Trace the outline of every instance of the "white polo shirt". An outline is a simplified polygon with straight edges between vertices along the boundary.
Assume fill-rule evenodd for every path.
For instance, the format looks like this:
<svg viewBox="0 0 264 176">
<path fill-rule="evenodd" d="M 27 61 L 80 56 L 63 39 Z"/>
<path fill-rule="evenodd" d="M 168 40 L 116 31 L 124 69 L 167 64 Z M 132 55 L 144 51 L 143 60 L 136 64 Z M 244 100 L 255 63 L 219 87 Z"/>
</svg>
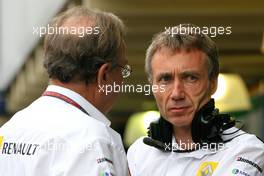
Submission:
<svg viewBox="0 0 264 176">
<path fill-rule="evenodd" d="M 5 124 L 0 129 L 0 176 L 94 176 L 124 176 L 128 175 L 128 168 L 125 153 L 120 135 L 110 128 L 110 121 L 100 112 L 80 95 L 68 89 L 57 86 L 51 85 L 47 87 L 47 91 L 57 92 L 73 100 L 89 113 L 89 116 L 76 107 L 56 97 L 42 96 L 26 108 L 18 112 Z"/>
<path fill-rule="evenodd" d="M 143 137 L 137 140 L 128 150 L 128 160 L 130 171 L 132 176 L 234 176 L 264 176 L 264 144 L 254 136 L 240 131 L 241 136 L 237 137 L 221 146 L 221 150 L 208 150 L 208 146 L 192 152 L 186 153 L 167 152 L 163 152 L 153 147 L 147 145 L 143 143 Z M 173 136 L 172 144 L 175 144 L 175 139 Z M 228 131 L 234 131 L 237 129 L 233 128 Z M 238 135 L 236 133 L 232 136 Z M 227 137 L 224 138 L 226 141 Z"/>
</svg>

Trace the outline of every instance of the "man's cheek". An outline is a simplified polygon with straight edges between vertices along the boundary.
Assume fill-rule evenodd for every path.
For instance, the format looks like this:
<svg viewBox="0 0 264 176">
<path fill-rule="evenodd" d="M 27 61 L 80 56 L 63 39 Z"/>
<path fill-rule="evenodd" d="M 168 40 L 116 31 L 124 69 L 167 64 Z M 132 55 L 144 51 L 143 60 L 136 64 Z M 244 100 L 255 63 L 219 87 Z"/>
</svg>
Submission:
<svg viewBox="0 0 264 176">
<path fill-rule="evenodd" d="M 210 97 L 209 95 L 209 91 L 208 87 L 204 86 L 202 87 L 194 87 L 189 89 L 188 91 L 188 95 L 191 100 L 193 104 L 196 109 L 198 108 L 199 109 L 201 105 L 207 103 L 203 101 L 205 101 Z"/>
<path fill-rule="evenodd" d="M 155 94 L 154 95 L 156 102 L 157 105 L 160 112 L 162 113 L 164 111 L 165 107 L 165 103 L 162 101 L 162 97 L 158 96 L 160 95 Z"/>
<path fill-rule="evenodd" d="M 198 97 L 202 95 L 204 95 L 202 94 L 206 91 L 205 90 L 209 89 L 207 87 L 195 86 L 191 86 L 187 88 L 186 87 L 186 91 L 190 96 L 194 97 Z"/>
<path fill-rule="evenodd" d="M 161 97 L 160 93 L 153 93 L 154 97 L 156 101 L 157 105 L 161 103 L 162 99 L 162 95 Z"/>
<path fill-rule="evenodd" d="M 203 94 L 199 94 L 201 95 L 195 97 L 194 99 L 194 103 L 196 111 L 197 111 L 203 106 L 207 103 L 207 100 L 208 102 L 210 98 L 207 93 L 208 92 L 203 92 Z"/>
</svg>

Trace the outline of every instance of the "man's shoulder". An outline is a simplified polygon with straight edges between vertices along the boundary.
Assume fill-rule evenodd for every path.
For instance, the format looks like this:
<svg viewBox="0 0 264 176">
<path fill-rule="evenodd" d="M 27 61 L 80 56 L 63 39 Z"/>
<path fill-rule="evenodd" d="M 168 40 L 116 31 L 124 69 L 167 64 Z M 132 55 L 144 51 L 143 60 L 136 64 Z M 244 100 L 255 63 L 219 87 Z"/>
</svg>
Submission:
<svg viewBox="0 0 264 176">
<path fill-rule="evenodd" d="M 141 137 L 134 142 L 129 148 L 127 153 L 128 157 L 128 160 L 132 158 L 146 158 L 146 154 L 147 155 L 151 158 L 156 156 L 156 154 L 158 155 L 162 153 L 164 153 L 155 148 L 145 144 L 143 141 L 143 140 L 145 137 L 146 136 L 142 137 Z"/>
<path fill-rule="evenodd" d="M 264 144 L 262 140 L 256 136 L 257 135 L 252 134 L 242 131 L 240 133 L 233 137 L 233 138 L 229 143 L 232 145 L 237 145 L 238 147 L 238 144 L 243 144 L 240 146 L 250 146 L 255 147 L 253 146 L 259 147 L 257 146 L 263 147 L 263 151 L 264 149 Z"/>
<path fill-rule="evenodd" d="M 251 155 L 255 155 L 264 157 L 264 145 L 263 141 L 259 139 L 259 138 L 252 134 L 247 133 L 242 131 L 238 136 L 234 138 L 229 142 L 226 143 L 227 148 L 234 153 L 242 153 L 246 154 L 247 153 L 251 153 Z"/>
<path fill-rule="evenodd" d="M 121 136 L 109 126 L 102 122 L 76 109 L 76 111 L 67 110 L 67 109 L 52 111 L 54 110 L 46 111 L 45 108 L 40 108 L 40 104 L 44 104 L 42 100 L 38 99 L 32 104 L 26 108 L 16 113 L 7 123 L 2 126 L 0 131 L 11 139 L 20 140 L 21 138 L 30 140 L 30 141 L 35 139 L 38 141 L 42 139 L 51 140 L 58 139 L 63 140 L 71 142 L 89 142 L 89 143 L 101 141 L 111 144 L 115 145 L 122 146 Z M 56 107 L 52 106 L 51 105 L 51 109 Z M 37 138 L 31 137 L 33 136 L 37 136 Z"/>
<path fill-rule="evenodd" d="M 234 170 L 240 170 L 247 174 L 245 175 L 256 175 L 261 174 L 261 173 L 264 168 L 264 143 L 255 136 L 255 135 L 247 133 L 243 131 L 241 131 L 237 134 L 233 135 L 233 139 L 228 142 L 225 143 L 225 148 L 216 153 L 216 155 L 211 155 L 207 157 L 212 157 L 209 159 L 219 160 L 219 164 L 218 169 L 215 174 L 218 175 L 223 172 L 227 173 L 228 172 L 233 173 Z"/>
<path fill-rule="evenodd" d="M 142 148 L 140 149 L 145 148 L 146 148 L 146 146 L 143 141 L 144 137 L 145 136 L 138 138 L 136 141 L 131 144 L 128 150 L 128 152 L 134 152 L 134 151 L 138 149 L 136 148 Z"/>
</svg>

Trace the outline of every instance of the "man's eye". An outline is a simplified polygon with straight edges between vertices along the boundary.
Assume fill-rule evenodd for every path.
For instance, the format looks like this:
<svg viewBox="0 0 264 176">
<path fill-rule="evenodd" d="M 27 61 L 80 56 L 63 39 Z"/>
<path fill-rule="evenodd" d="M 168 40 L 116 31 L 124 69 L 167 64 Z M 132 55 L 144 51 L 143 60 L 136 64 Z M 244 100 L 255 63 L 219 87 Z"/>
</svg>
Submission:
<svg viewBox="0 0 264 176">
<path fill-rule="evenodd" d="M 158 82 L 162 83 L 166 83 L 172 80 L 172 77 L 169 75 L 163 75 L 165 76 L 161 76 L 158 80 Z"/>
<path fill-rule="evenodd" d="M 188 82 L 195 82 L 199 79 L 198 78 L 197 76 L 189 75 L 185 77 L 185 80 Z"/>
</svg>

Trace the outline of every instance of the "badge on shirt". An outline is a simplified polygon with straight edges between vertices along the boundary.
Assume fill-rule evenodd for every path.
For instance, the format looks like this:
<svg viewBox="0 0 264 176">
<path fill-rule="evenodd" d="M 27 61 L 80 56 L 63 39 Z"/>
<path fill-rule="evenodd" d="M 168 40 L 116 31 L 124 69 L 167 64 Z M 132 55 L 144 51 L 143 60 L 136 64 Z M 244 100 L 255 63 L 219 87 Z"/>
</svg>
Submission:
<svg viewBox="0 0 264 176">
<path fill-rule="evenodd" d="M 101 171 L 99 175 L 100 176 L 114 176 L 111 172 Z"/>
<path fill-rule="evenodd" d="M 0 136 L 0 148 L 2 148 L 3 142 L 4 137 L 2 136 Z"/>
<path fill-rule="evenodd" d="M 197 176 L 212 176 L 213 173 L 216 168 L 217 168 L 218 162 L 203 162 L 200 167 L 196 175 Z"/>
</svg>

